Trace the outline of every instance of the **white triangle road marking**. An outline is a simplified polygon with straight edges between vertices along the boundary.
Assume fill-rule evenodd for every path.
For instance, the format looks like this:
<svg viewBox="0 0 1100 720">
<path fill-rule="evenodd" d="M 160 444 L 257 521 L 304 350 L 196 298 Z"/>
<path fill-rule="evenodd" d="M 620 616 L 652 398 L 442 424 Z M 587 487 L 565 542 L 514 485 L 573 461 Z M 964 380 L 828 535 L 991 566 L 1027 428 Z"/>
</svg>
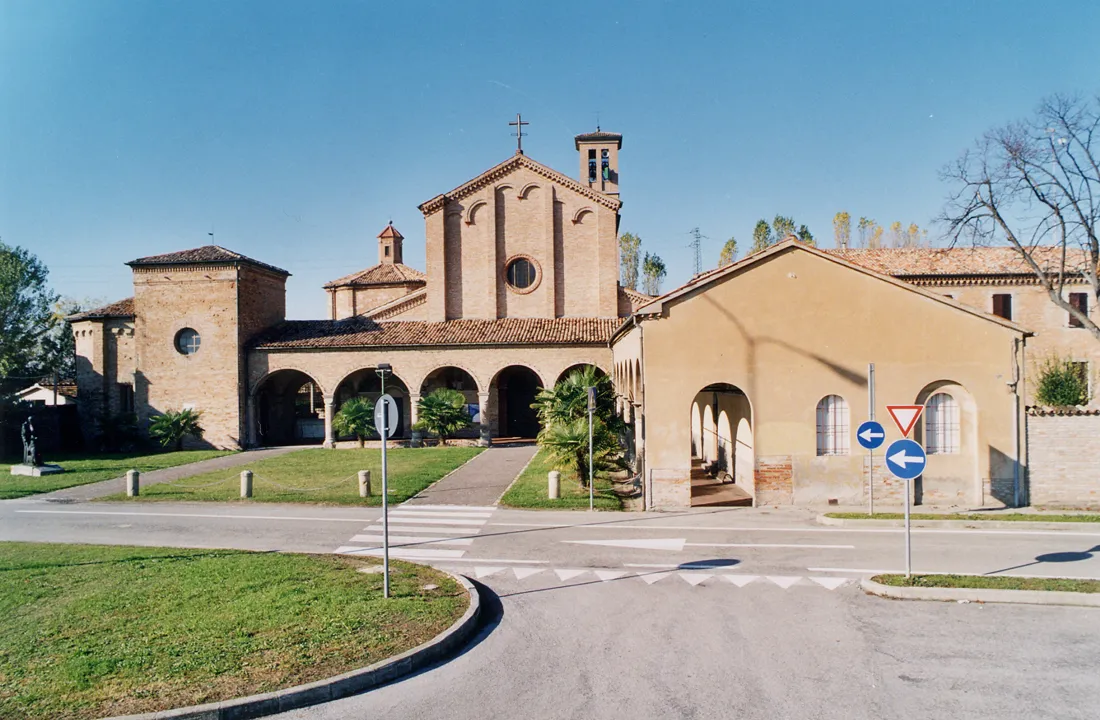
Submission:
<svg viewBox="0 0 1100 720">
<path fill-rule="evenodd" d="M 622 571 L 600 570 L 595 570 L 594 573 L 600 580 L 605 582 L 617 579 L 627 574 L 628 573 Z"/>
<path fill-rule="evenodd" d="M 506 569 L 505 567 L 497 567 L 475 566 L 474 570 L 477 579 L 479 579 L 493 575 Z"/>
<path fill-rule="evenodd" d="M 568 580 L 583 574 L 588 571 L 585 569 L 555 569 L 555 572 L 562 581 Z"/>
<path fill-rule="evenodd" d="M 799 581 L 802 578 L 798 576 L 767 576 L 767 579 L 783 589 L 788 589 Z"/>
<path fill-rule="evenodd" d="M 714 575 L 709 574 L 692 572 L 681 572 L 678 573 L 680 577 L 694 587 L 697 586 Z"/>
<path fill-rule="evenodd" d="M 651 585 L 667 577 L 673 573 L 670 572 L 637 572 L 636 574 L 649 585 Z"/>
<path fill-rule="evenodd" d="M 818 584 L 830 590 L 834 590 L 848 582 L 848 578 L 826 577 L 818 577 L 810 576 L 809 579 Z"/>
<path fill-rule="evenodd" d="M 641 549 L 679 551 L 683 550 L 686 539 L 682 538 L 659 538 L 653 539 L 647 538 L 645 539 L 619 539 L 597 540 L 573 540 L 561 541 L 567 543 Z"/>
<path fill-rule="evenodd" d="M 726 580 L 738 587 L 743 587 L 760 578 L 758 576 L 750 575 L 731 575 L 723 575 Z"/>
<path fill-rule="evenodd" d="M 512 569 L 517 579 L 521 580 L 544 571 L 545 568 L 530 568 L 516 567 Z"/>
</svg>

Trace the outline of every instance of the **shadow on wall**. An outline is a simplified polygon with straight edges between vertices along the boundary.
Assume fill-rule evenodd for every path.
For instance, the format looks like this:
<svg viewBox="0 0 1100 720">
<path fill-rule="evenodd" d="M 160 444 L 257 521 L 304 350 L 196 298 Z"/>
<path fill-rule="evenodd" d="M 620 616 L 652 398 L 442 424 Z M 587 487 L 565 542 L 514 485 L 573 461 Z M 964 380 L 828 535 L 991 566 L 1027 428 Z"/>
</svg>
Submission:
<svg viewBox="0 0 1100 720">
<path fill-rule="evenodd" d="M 1016 505 L 1014 472 L 1019 471 L 1020 492 L 1019 505 L 1027 505 L 1024 483 L 1026 476 L 1026 468 L 1021 462 L 1017 469 L 1017 461 L 1013 458 L 990 445 L 989 450 L 989 483 L 988 496 L 1010 507 Z"/>
</svg>

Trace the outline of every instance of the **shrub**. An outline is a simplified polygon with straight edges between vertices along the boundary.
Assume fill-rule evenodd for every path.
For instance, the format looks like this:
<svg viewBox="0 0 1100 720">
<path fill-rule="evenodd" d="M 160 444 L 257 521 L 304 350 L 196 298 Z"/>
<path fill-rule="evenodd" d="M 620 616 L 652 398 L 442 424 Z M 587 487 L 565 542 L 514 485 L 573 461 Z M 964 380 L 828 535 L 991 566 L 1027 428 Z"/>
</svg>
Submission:
<svg viewBox="0 0 1100 720">
<path fill-rule="evenodd" d="M 440 445 L 446 445 L 446 437 L 472 425 L 472 419 L 467 409 L 464 395 L 459 391 L 448 388 L 440 388 L 421 398 L 418 404 L 418 420 L 414 429 L 426 431 L 439 437 Z"/>
<path fill-rule="evenodd" d="M 1087 371 L 1084 364 L 1072 362 L 1052 355 L 1040 366 L 1035 398 L 1040 404 L 1050 406 L 1073 406 L 1087 404 L 1089 400 Z"/>
<path fill-rule="evenodd" d="M 355 435 L 361 449 L 364 444 L 364 439 L 368 436 L 378 434 L 374 424 L 374 404 L 370 399 L 363 397 L 353 397 L 342 404 L 340 410 L 334 415 L 332 423 L 334 430 L 341 435 Z"/>
<path fill-rule="evenodd" d="M 183 439 L 189 435 L 201 440 L 205 430 L 199 424 L 201 412 L 190 409 L 185 409 L 178 411 L 168 411 L 153 418 L 150 424 L 149 434 L 163 446 L 167 447 L 173 444 L 177 451 L 183 449 Z"/>
</svg>

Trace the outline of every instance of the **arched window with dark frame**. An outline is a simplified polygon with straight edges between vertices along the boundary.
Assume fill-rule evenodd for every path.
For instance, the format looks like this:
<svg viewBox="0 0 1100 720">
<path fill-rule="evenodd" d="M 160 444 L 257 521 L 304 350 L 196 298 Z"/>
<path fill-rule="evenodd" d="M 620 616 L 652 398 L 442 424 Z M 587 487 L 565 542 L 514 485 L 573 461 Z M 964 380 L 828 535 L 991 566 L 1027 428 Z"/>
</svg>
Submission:
<svg viewBox="0 0 1100 720">
<path fill-rule="evenodd" d="M 843 397 L 836 395 L 830 395 L 821 399 L 817 405 L 816 418 L 817 456 L 827 456 L 848 455 L 850 451 L 849 437 L 850 433 L 850 417 L 847 402 Z"/>
</svg>

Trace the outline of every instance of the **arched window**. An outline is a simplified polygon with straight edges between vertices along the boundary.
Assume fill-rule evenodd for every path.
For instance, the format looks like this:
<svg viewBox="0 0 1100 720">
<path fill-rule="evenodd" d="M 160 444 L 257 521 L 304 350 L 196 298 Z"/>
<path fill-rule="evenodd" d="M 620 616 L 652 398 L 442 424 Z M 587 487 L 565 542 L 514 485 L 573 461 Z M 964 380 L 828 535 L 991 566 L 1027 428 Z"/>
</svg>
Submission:
<svg viewBox="0 0 1100 720">
<path fill-rule="evenodd" d="M 836 395 L 830 395 L 821 399 L 817 406 L 817 456 L 849 455 L 849 409 L 845 399 Z"/>
<path fill-rule="evenodd" d="M 958 404 L 954 397 L 945 393 L 938 393 L 933 395 L 927 400 L 925 408 L 925 448 L 928 454 L 954 454 L 959 452 L 960 444 L 960 413 Z"/>
</svg>

